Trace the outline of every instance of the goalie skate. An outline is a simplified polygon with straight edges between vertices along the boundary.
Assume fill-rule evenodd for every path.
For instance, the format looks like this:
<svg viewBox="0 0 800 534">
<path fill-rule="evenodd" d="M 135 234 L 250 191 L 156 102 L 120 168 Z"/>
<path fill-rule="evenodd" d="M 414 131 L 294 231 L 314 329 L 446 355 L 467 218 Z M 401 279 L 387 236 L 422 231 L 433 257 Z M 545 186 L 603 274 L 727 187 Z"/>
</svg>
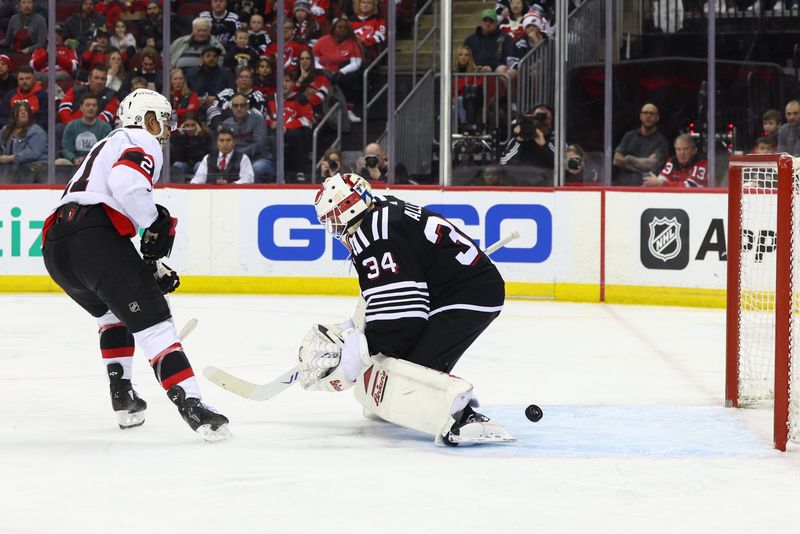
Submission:
<svg viewBox="0 0 800 534">
<path fill-rule="evenodd" d="M 451 446 L 465 446 L 489 443 L 513 443 L 517 439 L 509 433 L 504 427 L 492 421 L 484 415 L 474 411 L 471 406 L 467 406 L 462 413 L 460 418 L 460 422 L 454 424 L 450 431 L 443 438 L 443 444 Z"/>
</svg>

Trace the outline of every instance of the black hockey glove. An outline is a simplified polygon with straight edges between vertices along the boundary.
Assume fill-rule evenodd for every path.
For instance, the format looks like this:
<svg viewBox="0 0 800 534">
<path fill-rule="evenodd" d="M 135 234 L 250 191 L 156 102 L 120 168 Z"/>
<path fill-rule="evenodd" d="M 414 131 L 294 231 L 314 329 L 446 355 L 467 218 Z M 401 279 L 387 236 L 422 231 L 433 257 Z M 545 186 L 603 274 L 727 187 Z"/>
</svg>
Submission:
<svg viewBox="0 0 800 534">
<path fill-rule="evenodd" d="M 172 217 L 167 209 L 160 205 L 156 204 L 158 215 L 155 221 L 145 230 L 141 240 L 140 249 L 145 260 L 150 261 L 159 259 L 163 257 L 168 257 L 171 252 L 175 237 L 175 228 L 178 222 L 176 218 Z"/>
<path fill-rule="evenodd" d="M 147 261 L 148 266 L 152 269 L 153 275 L 163 295 L 165 295 L 174 291 L 180 286 L 180 280 L 178 274 L 167 265 L 157 261 Z"/>
</svg>

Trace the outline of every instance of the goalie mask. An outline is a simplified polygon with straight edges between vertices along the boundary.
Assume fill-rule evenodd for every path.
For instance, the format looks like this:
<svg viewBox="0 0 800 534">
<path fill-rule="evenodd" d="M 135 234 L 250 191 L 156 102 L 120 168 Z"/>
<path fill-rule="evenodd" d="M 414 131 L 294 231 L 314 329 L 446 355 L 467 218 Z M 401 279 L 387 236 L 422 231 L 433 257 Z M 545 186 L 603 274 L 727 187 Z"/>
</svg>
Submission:
<svg viewBox="0 0 800 534">
<path fill-rule="evenodd" d="M 145 122 L 148 111 L 154 113 L 161 128 L 159 133 L 154 135 L 163 146 L 169 136 L 169 131 L 175 129 L 176 122 L 172 107 L 168 99 L 156 91 L 141 88 L 135 90 L 125 97 L 119 105 L 118 114 L 123 127 L 138 127 L 147 130 Z"/>
<path fill-rule="evenodd" d="M 324 180 L 322 189 L 318 192 L 314 203 L 318 219 L 328 233 L 334 236 L 338 239 L 342 239 L 345 235 L 354 233 L 372 204 L 373 200 L 369 183 L 362 177 L 353 173 L 338 174 L 338 173 Z"/>
</svg>

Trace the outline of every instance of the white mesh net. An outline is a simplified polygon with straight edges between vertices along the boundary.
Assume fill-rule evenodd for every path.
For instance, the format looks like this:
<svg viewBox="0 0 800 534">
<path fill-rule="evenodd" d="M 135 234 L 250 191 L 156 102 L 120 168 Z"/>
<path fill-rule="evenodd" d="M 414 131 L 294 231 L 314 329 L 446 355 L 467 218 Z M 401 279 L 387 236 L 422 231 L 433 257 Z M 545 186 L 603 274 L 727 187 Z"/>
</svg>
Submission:
<svg viewBox="0 0 800 534">
<path fill-rule="evenodd" d="M 741 234 L 741 253 L 739 269 L 740 291 L 739 322 L 739 405 L 746 405 L 768 400 L 774 397 L 775 341 L 776 248 L 778 167 L 774 164 L 755 164 L 751 167 L 744 167 L 741 172 L 742 192 L 740 208 Z M 793 280 L 798 280 L 800 236 L 800 158 L 794 158 L 792 178 L 792 200 L 791 273 L 790 280 L 781 282 L 789 284 L 793 302 L 793 312 L 789 324 L 790 341 L 789 354 L 790 382 L 789 438 L 796 441 L 800 439 L 800 365 L 794 365 L 794 340 L 800 339 L 798 315 L 798 291 L 794 287 Z"/>
</svg>

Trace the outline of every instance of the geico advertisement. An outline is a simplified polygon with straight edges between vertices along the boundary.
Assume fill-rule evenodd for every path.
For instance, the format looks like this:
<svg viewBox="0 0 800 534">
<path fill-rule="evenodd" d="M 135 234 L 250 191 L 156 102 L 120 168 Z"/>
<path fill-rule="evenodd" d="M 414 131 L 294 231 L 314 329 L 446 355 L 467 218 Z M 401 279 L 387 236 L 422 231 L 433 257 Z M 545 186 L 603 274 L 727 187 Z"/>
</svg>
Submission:
<svg viewBox="0 0 800 534">
<path fill-rule="evenodd" d="M 402 190 L 397 192 L 375 191 L 376 194 L 395 195 L 401 199 L 430 209 L 453 221 L 484 249 L 517 229 L 521 236 L 491 256 L 505 276 L 518 281 L 552 280 L 554 271 L 553 252 L 554 218 L 552 193 L 416 190 Z M 265 274 L 288 276 L 323 276 L 346 277 L 355 276 L 348 261 L 348 253 L 344 246 L 326 233 L 318 221 L 313 204 L 315 189 L 251 192 L 240 196 L 242 246 L 239 251 L 241 264 L 250 273 L 261 271 Z"/>
<path fill-rule="evenodd" d="M 606 282 L 611 284 L 724 289 L 726 285 L 727 267 L 727 193 L 652 193 L 608 192 L 606 203 Z M 764 228 L 751 228 L 755 236 L 762 235 Z"/>
</svg>

